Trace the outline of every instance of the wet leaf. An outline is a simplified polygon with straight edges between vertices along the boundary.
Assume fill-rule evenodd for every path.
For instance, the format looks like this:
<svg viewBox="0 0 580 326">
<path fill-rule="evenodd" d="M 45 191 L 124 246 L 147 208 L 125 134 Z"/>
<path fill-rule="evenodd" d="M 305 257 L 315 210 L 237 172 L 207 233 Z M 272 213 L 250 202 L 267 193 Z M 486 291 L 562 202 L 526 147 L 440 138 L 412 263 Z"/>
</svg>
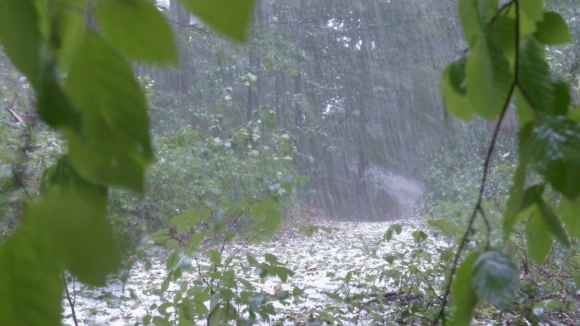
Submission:
<svg viewBox="0 0 580 326">
<path fill-rule="evenodd" d="M 514 299 L 519 289 L 519 269 L 510 257 L 496 250 L 493 250 L 480 254 L 473 264 L 473 273 L 471 281 L 472 287 L 480 300 L 494 305 L 503 311 Z"/>
<path fill-rule="evenodd" d="M 44 42 L 39 25 L 40 19 L 36 7 L 36 1 L 32 0 L 4 0 L 0 2 L 0 41 L 4 51 L 18 69 L 28 78 L 32 85 L 37 86 L 41 71 L 41 50 Z"/>
<path fill-rule="evenodd" d="M 509 63 L 500 49 L 491 43 L 485 38 L 480 38 L 473 48 L 466 65 L 466 71 L 467 97 L 472 109 L 482 117 L 486 119 L 495 119 L 499 116 L 507 101 L 510 89 L 513 79 L 513 75 L 510 70 Z"/>
<path fill-rule="evenodd" d="M 575 238 L 580 239 L 580 195 L 573 200 L 562 198 L 560 203 L 559 212 L 561 218 L 569 235 Z"/>
<path fill-rule="evenodd" d="M 97 34 L 89 31 L 72 65 L 66 83 L 66 92 L 72 103 L 81 112 L 82 130 L 81 134 L 70 131 L 66 133 L 69 142 L 70 158 L 74 166 L 84 177 L 97 183 L 123 186 L 139 192 L 143 191 L 144 170 L 152 159 L 152 150 L 149 134 L 149 123 L 144 95 L 135 79 L 131 66 L 123 59 Z"/>
<path fill-rule="evenodd" d="M 532 130 L 532 124 L 527 124 L 520 130 L 518 140 L 518 165 L 515 172 L 512 183 L 510 187 L 509 196 L 506 203 L 506 207 L 503 212 L 502 223 L 505 238 L 509 237 L 517 221 L 518 214 L 522 211 L 522 203 L 524 196 L 524 189 L 527 167 L 530 157 L 530 150 L 529 146 Z"/>
<path fill-rule="evenodd" d="M 537 204 L 544 220 L 550 231 L 564 246 L 569 247 L 570 243 L 567 235 L 561 224 L 560 220 L 553 211 L 551 207 L 543 199 L 539 199 Z"/>
<path fill-rule="evenodd" d="M 495 14 L 498 4 L 498 0 L 493 0 L 489 1 L 485 0 L 460 0 L 458 3 L 458 7 L 459 15 L 463 31 L 464 37 L 470 47 L 474 45 L 480 36 L 482 31 L 487 25 L 489 21 Z"/>
<path fill-rule="evenodd" d="M 552 237 L 547 224 L 546 224 L 537 207 L 536 206 L 528 221 L 526 227 L 526 232 L 527 240 L 526 242 L 529 256 L 536 264 L 540 265 L 543 263 L 550 251 L 552 246 Z"/>
<path fill-rule="evenodd" d="M 212 28 L 219 32 L 236 40 L 243 41 L 246 39 L 248 30 L 251 22 L 251 17 L 253 12 L 254 0 L 215 0 L 211 1 L 203 0 L 181 0 L 185 8 L 190 11 L 206 23 Z"/>
<path fill-rule="evenodd" d="M 470 120 L 473 116 L 475 112 L 471 109 L 470 105 L 465 96 L 466 91 L 465 86 L 465 64 L 467 61 L 465 57 L 450 64 L 444 71 L 440 86 L 442 90 L 442 94 L 446 108 L 450 113 L 459 118 L 465 120 Z"/>
<path fill-rule="evenodd" d="M 541 112 L 548 113 L 552 110 L 552 104 L 554 100 L 554 93 L 553 84 L 550 75 L 550 69 L 544 58 L 544 46 L 539 44 L 533 36 L 529 35 L 523 39 L 520 51 L 519 80 L 520 86 L 525 92 L 529 98 L 534 103 L 531 103 L 532 107 Z"/>
<path fill-rule="evenodd" d="M 122 1 L 112 0 L 105 0 L 97 3 L 95 10 L 100 26 L 108 40 L 116 47 L 135 60 L 158 64 L 177 63 L 177 52 L 172 31 L 163 14 L 151 2 L 143 0 L 126 0 Z"/>
<path fill-rule="evenodd" d="M 479 253 L 475 252 L 470 254 L 461 264 L 457 270 L 457 273 L 453 282 L 452 289 L 452 296 L 456 305 L 456 310 L 451 325 L 456 326 L 468 326 L 473 318 L 474 310 L 478 300 L 472 288 L 471 282 L 473 271 L 473 264 L 479 256 Z"/>
<path fill-rule="evenodd" d="M 539 173 L 546 178 L 551 185 L 569 199 L 574 199 L 580 192 L 580 146 L 580 128 L 575 121 L 559 116 L 547 116 L 537 122 L 534 129 L 532 141 L 530 145 L 532 149 L 532 155 Z"/>
</svg>

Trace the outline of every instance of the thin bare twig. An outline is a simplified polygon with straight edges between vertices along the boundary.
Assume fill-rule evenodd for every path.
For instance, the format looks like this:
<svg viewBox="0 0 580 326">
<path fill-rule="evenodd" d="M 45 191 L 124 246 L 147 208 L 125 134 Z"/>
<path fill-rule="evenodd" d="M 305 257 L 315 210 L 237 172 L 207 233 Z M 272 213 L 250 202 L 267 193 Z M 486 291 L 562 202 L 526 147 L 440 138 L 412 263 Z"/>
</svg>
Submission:
<svg viewBox="0 0 580 326">
<path fill-rule="evenodd" d="M 66 281 L 66 278 L 64 274 L 62 274 L 62 279 L 64 284 L 66 295 L 69 305 L 71 309 L 73 321 L 75 325 L 76 326 L 78 326 L 78 323 L 74 306 L 75 303 L 73 299 L 72 301 L 68 288 L 68 285 Z"/>
</svg>

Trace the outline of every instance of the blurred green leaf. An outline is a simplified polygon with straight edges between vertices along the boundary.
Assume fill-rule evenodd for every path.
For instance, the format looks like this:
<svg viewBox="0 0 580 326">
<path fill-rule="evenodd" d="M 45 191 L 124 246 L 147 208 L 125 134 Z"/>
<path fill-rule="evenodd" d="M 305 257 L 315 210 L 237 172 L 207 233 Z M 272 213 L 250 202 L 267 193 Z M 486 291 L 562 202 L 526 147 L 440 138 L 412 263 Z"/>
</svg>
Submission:
<svg viewBox="0 0 580 326">
<path fill-rule="evenodd" d="M 81 121 L 79 112 L 72 106 L 69 100 L 64 93 L 58 79 L 56 69 L 47 64 L 42 74 L 38 90 L 38 111 L 40 118 L 50 126 L 57 129 L 64 128 L 69 128 L 77 132 L 81 132 Z"/>
<path fill-rule="evenodd" d="M 562 220 L 569 235 L 575 238 L 580 239 L 580 196 L 579 196 L 572 200 L 566 198 L 562 198 L 560 202 L 559 213 Z"/>
<path fill-rule="evenodd" d="M 552 247 L 552 237 L 549 229 L 536 205 L 535 208 L 528 221 L 526 226 L 527 246 L 527 251 L 530 257 L 536 264 L 540 265 L 544 262 Z"/>
<path fill-rule="evenodd" d="M 251 23 L 251 19 L 254 5 L 254 0 L 215 0 L 211 1 L 205 0 L 181 0 L 185 8 L 191 12 L 217 31 L 238 41 L 244 41 L 247 36 L 247 32 Z"/>
<path fill-rule="evenodd" d="M 177 266 L 180 261 L 180 251 L 178 250 L 174 250 L 167 259 L 166 262 L 166 269 L 169 270 L 173 269 L 173 267 Z"/>
<path fill-rule="evenodd" d="M 422 231 L 418 230 L 413 232 L 412 235 L 413 238 L 416 243 L 420 243 L 424 241 L 428 238 L 428 235 Z"/>
<path fill-rule="evenodd" d="M 528 0 L 524 1 L 521 1 L 520 6 L 521 13 L 525 15 L 530 19 L 535 22 L 540 21 L 543 19 L 543 0 Z"/>
<path fill-rule="evenodd" d="M 106 37 L 114 46 L 135 60 L 159 64 L 177 63 L 177 52 L 172 31 L 163 14 L 155 7 L 154 3 L 144 0 L 104 0 L 97 3 L 95 10 L 100 26 Z"/>
<path fill-rule="evenodd" d="M 145 97 L 135 79 L 130 65 L 116 53 L 114 49 L 95 33 L 88 32 L 72 65 L 66 83 L 66 91 L 72 103 L 80 110 L 82 118 L 82 133 L 66 132 L 69 143 L 70 157 L 75 168 L 85 177 L 95 182 L 123 186 L 139 192 L 143 191 L 144 170 L 152 159 L 152 151 L 149 135 L 149 125 Z"/>
<path fill-rule="evenodd" d="M 507 102 L 510 89 L 514 77 L 510 69 L 508 61 L 504 56 L 503 51 L 486 38 L 480 38 L 476 43 L 472 49 L 466 65 L 466 80 L 467 90 L 466 96 L 473 110 L 485 119 L 496 119 L 500 114 Z"/>
<path fill-rule="evenodd" d="M 538 121 L 534 129 L 532 141 L 530 145 L 532 149 L 532 153 L 538 172 L 546 178 L 551 185 L 569 199 L 575 198 L 580 192 L 580 150 L 580 128 L 576 122 L 561 116 L 546 116 Z"/>
<path fill-rule="evenodd" d="M 464 57 L 451 63 L 444 71 L 440 86 L 445 104 L 446 108 L 450 113 L 459 118 L 465 120 L 470 120 L 473 116 L 475 112 L 471 108 L 469 102 L 465 96 L 466 92 L 465 85 L 465 65 L 467 61 L 466 57 Z"/>
<path fill-rule="evenodd" d="M 33 216 L 28 216 L 29 224 L 18 230 L 5 242 L 0 247 L 0 315 L 2 319 L 2 325 L 10 326 L 33 325 L 60 325 L 61 319 L 63 284 L 60 276 L 57 262 L 54 258 L 54 247 L 50 246 L 52 235 L 47 232 L 46 223 Z"/>
<path fill-rule="evenodd" d="M 550 206 L 543 199 L 539 199 L 537 203 L 542 216 L 547 226 L 550 231 L 564 246 L 569 247 L 570 243 L 567 235 L 559 219 L 554 212 Z"/>
<path fill-rule="evenodd" d="M 217 251 L 213 249 L 208 252 L 210 260 L 211 263 L 215 265 L 220 265 L 221 263 L 221 254 Z"/>
<path fill-rule="evenodd" d="M 529 35 L 522 40 L 521 44 L 519 65 L 519 73 L 518 80 L 520 84 L 519 86 L 524 89 L 526 94 L 532 102 L 532 107 L 541 112 L 547 113 L 551 111 L 554 100 L 554 93 L 553 84 L 550 75 L 550 69 L 545 60 L 544 46 L 539 44 L 533 36 Z"/>
<path fill-rule="evenodd" d="M 458 0 L 458 7 L 459 15 L 463 31 L 464 37 L 470 47 L 472 47 L 477 41 L 481 35 L 481 31 L 485 29 L 489 21 L 495 13 L 498 5 L 498 0 Z"/>
<path fill-rule="evenodd" d="M 104 286 L 107 275 L 118 270 L 120 260 L 120 256 L 110 223 L 107 214 L 107 189 L 99 185 L 94 184 L 85 180 L 74 171 L 66 157 L 59 161 L 50 179 L 49 188 L 44 192 L 42 202 L 31 207 L 27 214 L 46 221 L 58 253 L 67 269 L 82 282 L 98 286 Z M 53 258 L 58 261 L 58 257 Z"/>
<path fill-rule="evenodd" d="M 173 218 L 170 223 L 177 228 L 177 232 L 185 232 L 190 230 L 194 228 L 199 222 L 203 220 L 207 220 L 211 215 L 212 211 L 211 209 L 201 209 L 194 208 L 186 210 Z"/>
<path fill-rule="evenodd" d="M 85 17 L 87 0 L 60 0 L 50 2 L 50 16 L 51 29 L 50 42 L 51 48 L 56 55 L 59 66 L 63 71 L 66 71 L 75 55 L 82 40 L 85 30 Z"/>
<path fill-rule="evenodd" d="M 472 288 L 472 284 L 473 264 L 479 256 L 479 253 L 475 252 L 469 255 L 461 264 L 458 269 L 452 287 L 452 296 L 456 305 L 456 309 L 454 315 L 451 325 L 456 326 L 469 326 L 473 317 L 475 307 L 478 301 L 478 300 Z"/>
<path fill-rule="evenodd" d="M 44 45 L 44 41 L 40 26 L 41 20 L 38 13 L 35 0 L 2 0 L 0 3 L 0 41 L 4 51 L 18 69 L 26 76 L 33 86 L 37 87 L 42 67 L 41 54 L 41 50 Z"/>
<path fill-rule="evenodd" d="M 543 19 L 537 23 L 537 30 L 535 36 L 539 42 L 550 45 L 566 43 L 571 41 L 570 31 L 569 30 L 565 20 L 558 13 L 554 12 L 543 12 Z"/>
<path fill-rule="evenodd" d="M 501 310 L 505 309 L 515 298 L 519 289 L 519 269 L 510 257 L 496 250 L 490 250 L 479 255 L 473 264 L 473 274 L 471 280 L 471 284 L 477 296 L 480 300 L 494 305 Z"/>
</svg>

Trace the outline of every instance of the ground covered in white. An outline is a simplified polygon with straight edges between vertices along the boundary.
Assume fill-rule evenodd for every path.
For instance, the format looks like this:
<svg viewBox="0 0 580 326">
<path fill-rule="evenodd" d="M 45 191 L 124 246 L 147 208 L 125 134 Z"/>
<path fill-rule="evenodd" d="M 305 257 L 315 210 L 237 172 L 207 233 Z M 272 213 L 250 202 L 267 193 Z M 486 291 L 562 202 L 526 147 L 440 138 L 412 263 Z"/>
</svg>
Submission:
<svg viewBox="0 0 580 326">
<path fill-rule="evenodd" d="M 235 272 L 241 274 L 257 288 L 273 295 L 281 291 L 292 292 L 295 287 L 305 290 L 301 297 L 287 299 L 284 304 L 275 302 L 276 314 L 267 324 L 282 324 L 291 325 L 300 324 L 318 311 L 343 311 L 344 325 L 365 324 L 365 312 L 348 311 L 346 304 L 336 300 L 336 296 L 344 297 L 368 290 L 368 284 L 375 284 L 376 288 L 385 292 L 397 290 L 395 278 L 385 278 L 385 271 L 392 271 L 395 276 L 404 274 L 407 263 L 416 258 L 411 256 L 417 251 L 418 246 L 425 249 L 420 258 L 425 261 L 415 266 L 426 270 L 432 267 L 429 257 L 433 255 L 433 264 L 438 260 L 439 249 L 446 248 L 447 244 L 430 237 L 418 245 L 416 230 L 426 230 L 419 219 L 411 219 L 403 222 L 368 223 L 362 222 L 325 222 L 326 226 L 335 229 L 330 233 L 319 231 L 310 238 L 291 229 L 275 238 L 272 242 L 244 247 L 238 255 L 244 258 L 246 252 L 260 258 L 269 253 L 274 255 L 295 273 L 285 283 L 275 276 L 262 280 L 250 269 L 240 267 Z M 125 285 L 118 280 L 113 280 L 104 288 L 88 288 L 80 284 L 69 283 L 69 290 L 74 303 L 79 325 L 137 325 L 148 312 L 155 315 L 155 311 L 147 311 L 152 305 L 161 303 L 160 288 L 166 274 L 165 259 L 153 258 L 147 271 L 144 260 L 136 262 Z M 403 225 L 401 234 L 394 232 L 392 240 L 381 242 L 392 223 Z M 68 301 L 64 300 L 63 307 L 65 311 L 64 325 L 74 325 Z M 183 256 L 183 261 L 194 266 L 190 275 L 184 274 L 183 279 L 196 277 L 196 260 Z M 239 248 L 232 246 L 225 249 L 225 256 Z M 209 264 L 201 257 L 197 257 L 200 265 Z M 364 290 L 358 288 L 358 284 L 366 284 Z M 170 287 L 165 295 L 175 289 Z"/>
</svg>

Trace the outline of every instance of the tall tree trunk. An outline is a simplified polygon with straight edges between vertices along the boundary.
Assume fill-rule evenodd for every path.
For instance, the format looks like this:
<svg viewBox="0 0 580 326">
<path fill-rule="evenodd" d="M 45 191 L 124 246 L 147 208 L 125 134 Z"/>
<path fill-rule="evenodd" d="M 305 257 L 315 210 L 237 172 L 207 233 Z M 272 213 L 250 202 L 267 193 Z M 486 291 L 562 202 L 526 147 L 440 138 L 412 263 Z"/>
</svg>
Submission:
<svg viewBox="0 0 580 326">
<path fill-rule="evenodd" d="M 187 28 L 190 24 L 189 13 L 181 6 L 177 0 L 169 0 L 169 13 L 170 19 L 174 22 L 175 32 L 179 58 L 179 69 L 172 73 L 171 82 L 173 90 L 178 92 L 183 95 L 187 94 L 189 89 L 189 74 L 185 68 L 185 59 L 187 56 L 187 47 L 186 38 Z"/>
<path fill-rule="evenodd" d="M 252 74 L 256 76 L 256 81 L 248 86 L 248 96 L 246 112 L 248 122 L 256 121 L 256 113 L 259 109 L 260 91 L 260 79 L 259 75 L 260 67 L 260 53 L 252 47 L 249 52 L 249 69 Z M 257 1 L 254 13 L 254 23 L 251 34 L 254 41 L 257 37 L 257 31 L 260 29 L 262 12 L 261 7 L 261 2 Z"/>
</svg>

